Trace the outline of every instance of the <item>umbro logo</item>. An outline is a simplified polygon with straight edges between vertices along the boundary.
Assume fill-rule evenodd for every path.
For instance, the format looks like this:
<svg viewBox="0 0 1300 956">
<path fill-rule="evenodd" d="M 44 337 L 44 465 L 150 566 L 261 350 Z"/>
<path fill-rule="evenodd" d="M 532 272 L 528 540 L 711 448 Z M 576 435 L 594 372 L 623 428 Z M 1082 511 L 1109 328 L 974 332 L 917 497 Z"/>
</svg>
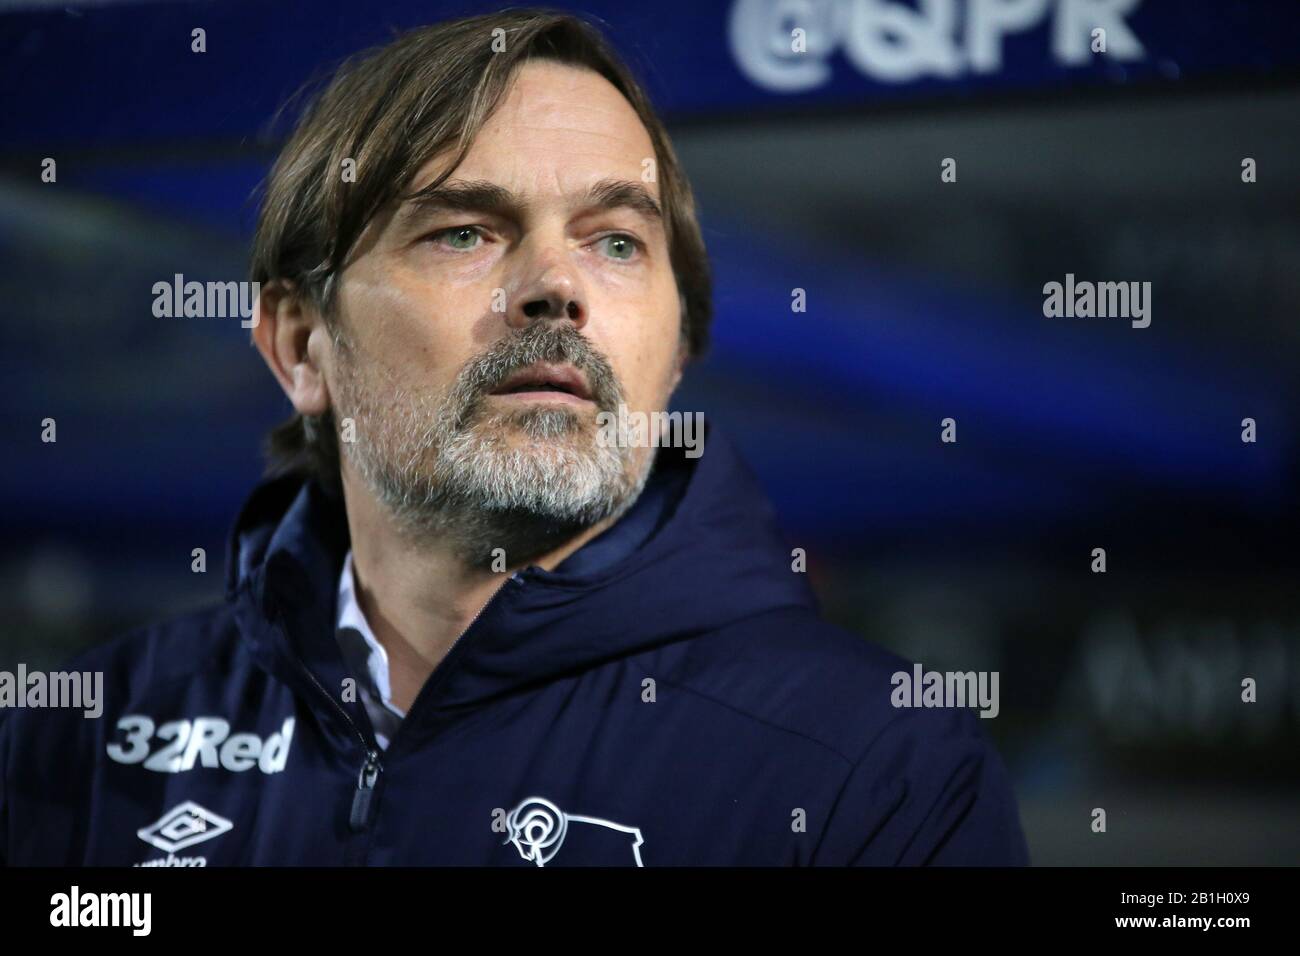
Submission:
<svg viewBox="0 0 1300 956">
<path fill-rule="evenodd" d="M 212 812 L 192 801 L 186 801 L 173 808 L 152 824 L 137 831 L 138 838 L 153 846 L 170 854 L 182 849 L 213 839 L 231 830 L 234 826 L 230 821 Z"/>
</svg>

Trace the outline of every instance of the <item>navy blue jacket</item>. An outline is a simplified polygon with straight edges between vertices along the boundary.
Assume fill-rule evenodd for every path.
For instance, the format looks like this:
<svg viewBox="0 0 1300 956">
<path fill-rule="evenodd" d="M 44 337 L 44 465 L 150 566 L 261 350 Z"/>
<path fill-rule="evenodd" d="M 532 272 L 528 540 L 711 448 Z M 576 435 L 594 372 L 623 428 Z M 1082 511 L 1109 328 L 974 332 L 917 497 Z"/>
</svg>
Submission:
<svg viewBox="0 0 1300 956">
<path fill-rule="evenodd" d="M 970 709 L 893 708 L 890 677 L 910 663 L 822 621 L 752 475 L 714 428 L 700 459 L 662 449 L 649 489 L 621 521 L 550 573 L 533 566 L 511 577 L 429 677 L 387 751 L 378 751 L 363 706 L 342 690 L 348 677 L 335 635 L 337 584 L 349 539 L 342 505 L 315 483 L 288 476 L 261 483 L 247 500 L 231 536 L 224 603 L 138 631 L 82 654 L 68 669 L 104 671 L 104 712 L 98 720 L 68 710 L 0 709 L 0 859 L 6 863 L 96 865 L 687 865 L 1024 864 L 1027 852 L 1006 770 Z"/>
</svg>

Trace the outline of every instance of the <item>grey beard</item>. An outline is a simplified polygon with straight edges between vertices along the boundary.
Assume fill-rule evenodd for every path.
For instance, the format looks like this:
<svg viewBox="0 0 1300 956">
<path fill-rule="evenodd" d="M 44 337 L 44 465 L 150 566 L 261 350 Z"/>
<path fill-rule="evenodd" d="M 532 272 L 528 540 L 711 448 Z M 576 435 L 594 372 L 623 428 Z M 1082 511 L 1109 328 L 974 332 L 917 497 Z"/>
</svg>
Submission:
<svg viewBox="0 0 1300 956">
<path fill-rule="evenodd" d="M 355 422 L 356 442 L 340 442 L 345 454 L 404 535 L 449 545 L 466 566 L 488 568 L 504 554 L 504 566 L 514 567 L 533 560 L 603 520 L 621 515 L 640 495 L 653 463 L 653 448 L 639 462 L 635 450 L 598 443 L 595 416 L 566 407 L 536 406 L 517 412 L 491 412 L 483 398 L 512 372 L 538 361 L 568 362 L 586 373 L 597 410 L 613 411 L 623 399 L 609 363 L 571 326 L 553 330 L 536 324 L 496 344 L 487 354 L 470 361 L 442 400 L 394 386 L 382 394 L 356 375 L 358 363 L 350 346 L 341 342 L 339 396 L 340 411 Z"/>
</svg>

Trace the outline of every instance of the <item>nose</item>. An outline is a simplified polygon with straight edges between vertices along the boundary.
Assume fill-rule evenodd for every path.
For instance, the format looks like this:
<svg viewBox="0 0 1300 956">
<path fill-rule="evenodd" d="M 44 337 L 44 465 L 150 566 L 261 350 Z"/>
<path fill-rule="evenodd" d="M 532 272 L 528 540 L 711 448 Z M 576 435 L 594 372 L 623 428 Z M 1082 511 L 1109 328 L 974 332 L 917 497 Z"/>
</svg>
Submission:
<svg viewBox="0 0 1300 956">
<path fill-rule="evenodd" d="M 570 321 L 576 329 L 584 328 L 588 317 L 588 303 L 573 265 L 567 261 L 567 254 L 563 248 L 549 248 L 535 254 L 525 265 L 526 276 L 509 305 L 507 312 L 507 322 L 512 328 L 521 329 L 539 321 L 553 320 Z"/>
</svg>

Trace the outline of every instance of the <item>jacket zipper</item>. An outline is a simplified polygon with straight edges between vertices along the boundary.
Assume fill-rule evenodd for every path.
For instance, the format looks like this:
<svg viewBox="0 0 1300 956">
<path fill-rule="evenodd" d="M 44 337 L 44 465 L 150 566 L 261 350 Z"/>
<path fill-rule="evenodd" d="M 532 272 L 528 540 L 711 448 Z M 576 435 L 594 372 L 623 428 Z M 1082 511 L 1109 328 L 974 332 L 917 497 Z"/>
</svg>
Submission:
<svg viewBox="0 0 1300 956">
<path fill-rule="evenodd" d="M 377 751 L 370 751 L 366 761 L 359 772 L 357 786 L 350 813 L 350 825 L 354 832 L 364 832 L 371 824 L 377 804 L 374 798 L 376 784 L 382 768 Z"/>
<path fill-rule="evenodd" d="M 312 672 L 296 655 L 292 655 L 295 662 L 309 680 L 331 704 L 360 741 L 366 755 L 359 770 L 349 817 L 349 825 L 354 832 L 361 833 L 368 829 L 373 822 L 377 810 L 376 789 L 384 767 L 378 749 L 373 746 L 340 703 L 327 691 Z M 479 619 L 500 591 L 498 589 L 479 609 L 466 627 L 449 647 L 443 661 L 447 660 L 452 652 Z M 415 709 L 413 704 L 412 710 L 402 722 L 389 746 L 390 753 Z M 523 578 L 516 572 L 509 578 L 522 586 Z"/>
<path fill-rule="evenodd" d="M 375 789 L 383 768 L 377 748 L 373 747 L 345 709 L 325 689 L 306 665 L 295 655 L 294 660 L 315 687 L 326 697 L 359 739 L 366 753 L 366 757 L 360 769 L 350 811 L 349 822 L 354 832 L 364 832 L 373 821 L 377 804 L 374 798 Z"/>
</svg>

